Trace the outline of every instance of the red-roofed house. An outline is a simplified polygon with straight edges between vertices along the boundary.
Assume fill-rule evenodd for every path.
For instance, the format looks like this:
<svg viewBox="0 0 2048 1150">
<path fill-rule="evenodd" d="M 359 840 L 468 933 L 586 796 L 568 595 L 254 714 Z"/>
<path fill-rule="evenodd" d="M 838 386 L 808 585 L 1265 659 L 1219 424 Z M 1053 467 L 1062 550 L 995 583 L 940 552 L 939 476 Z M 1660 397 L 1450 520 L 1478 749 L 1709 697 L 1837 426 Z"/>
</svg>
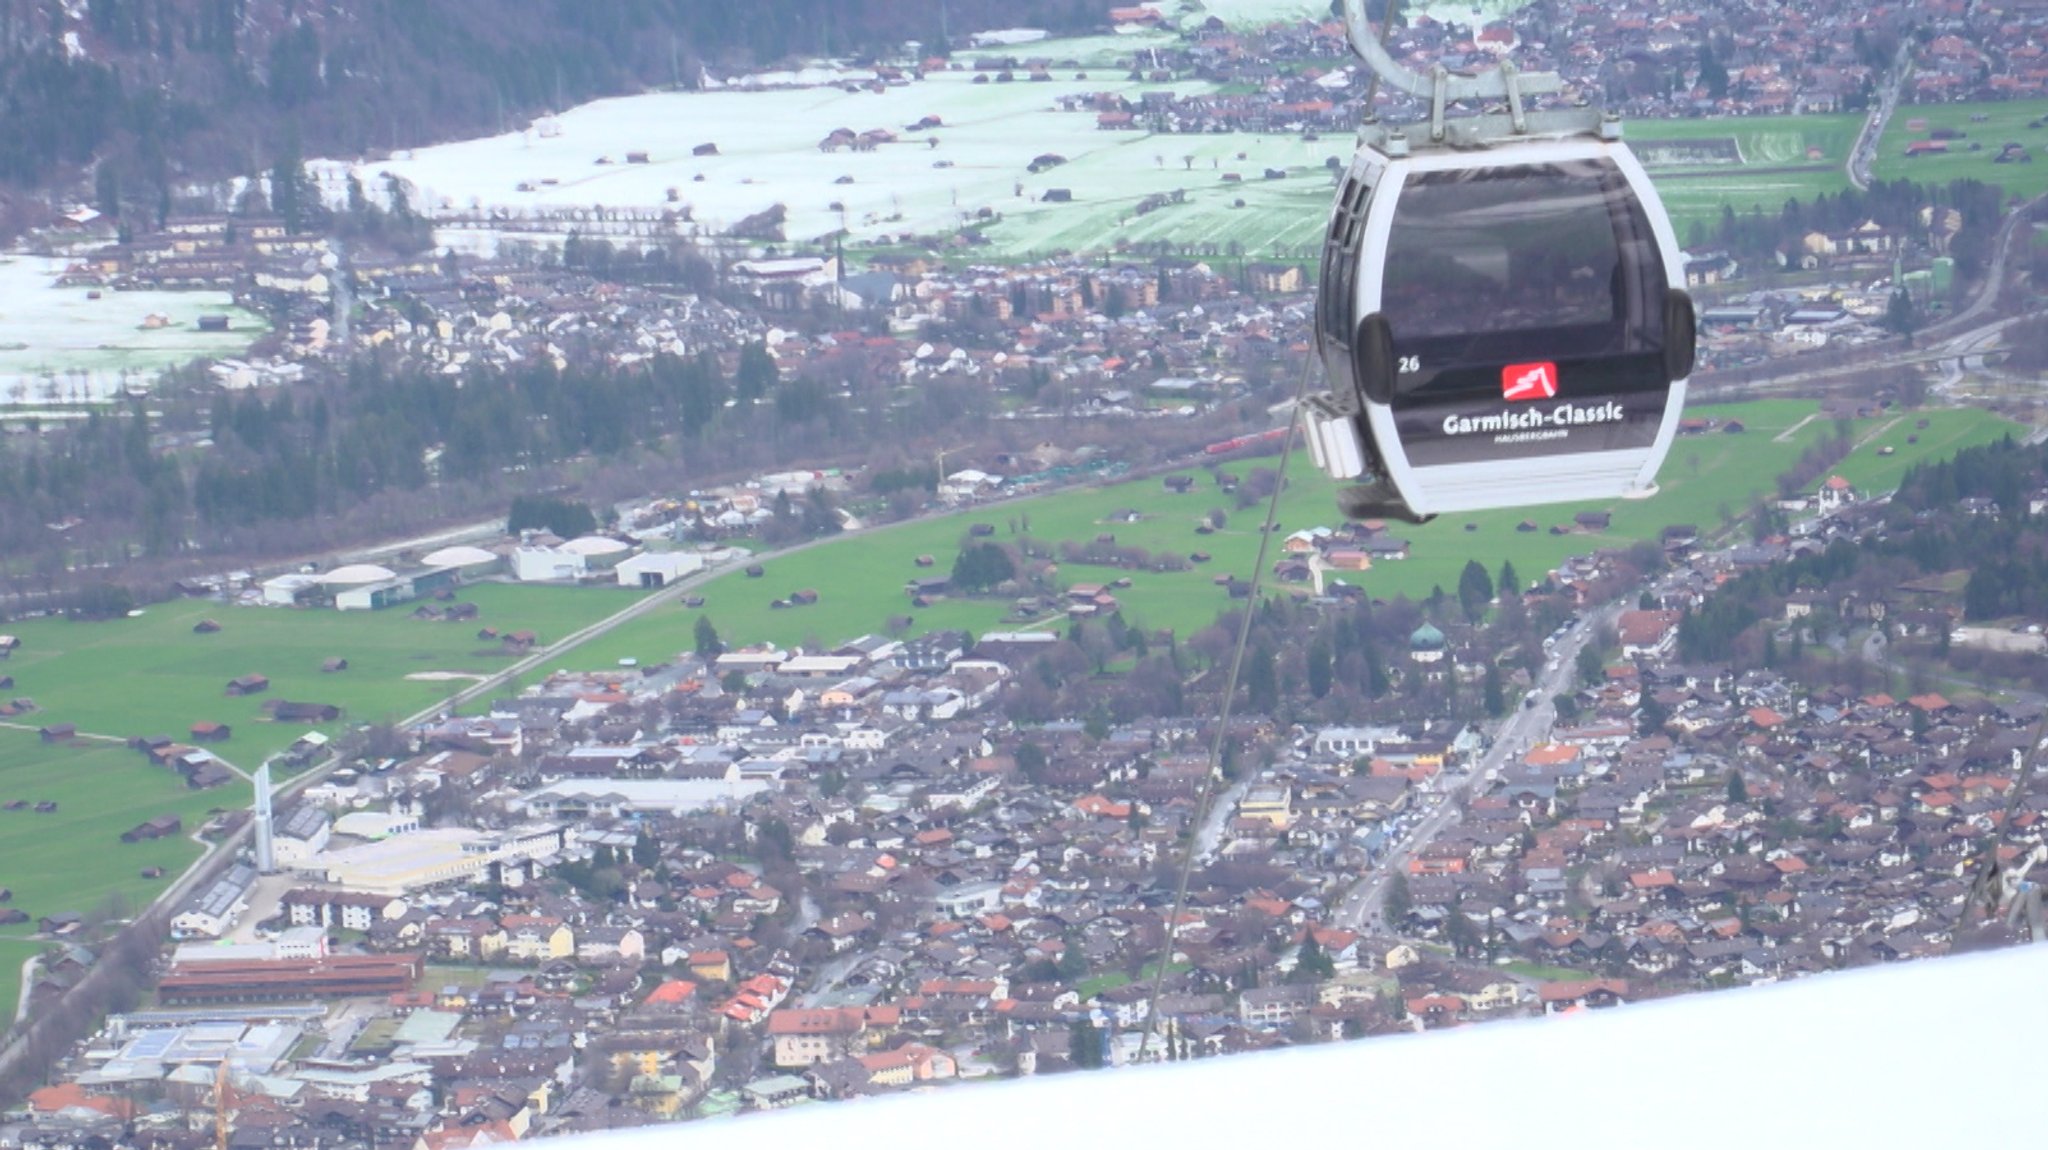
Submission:
<svg viewBox="0 0 2048 1150">
<path fill-rule="evenodd" d="M 1674 610 L 1630 610 L 1621 613 L 1616 624 L 1623 657 L 1631 659 L 1641 657 L 1660 659 L 1669 655 L 1675 644 L 1681 613 Z"/>
<path fill-rule="evenodd" d="M 518 1135 L 505 1119 L 493 1119 L 479 1125 L 450 1127 L 421 1134 L 414 1144 L 414 1150 L 469 1150 L 473 1148 L 513 1143 L 519 1140 Z"/>
<path fill-rule="evenodd" d="M 957 1061 L 946 1051 L 918 1043 L 911 1043 L 893 1050 L 860 1056 L 858 1060 L 871 1075 L 870 1083 L 880 1086 L 907 1086 L 914 1082 L 952 1079 L 958 1075 Z"/>
<path fill-rule="evenodd" d="M 1532 766 L 1555 766 L 1574 761 L 1580 756 L 1580 747 L 1558 743 L 1545 743 L 1531 748 L 1523 757 L 1523 763 Z"/>
<path fill-rule="evenodd" d="M 654 989 L 644 1001 L 646 1005 L 677 1006 L 685 1004 L 693 999 L 696 991 L 696 983 L 687 980 L 669 979 Z"/>
<path fill-rule="evenodd" d="M 1590 979 L 1544 983 L 1538 989 L 1538 995 L 1546 1013 L 1559 1013 L 1579 1008 L 1603 1008 L 1625 1003 L 1629 993 L 1628 981 L 1620 979 Z"/>
<path fill-rule="evenodd" d="M 1131 808 L 1129 803 L 1119 803 L 1099 794 L 1089 794 L 1075 801 L 1073 805 L 1077 811 L 1086 816 L 1099 818 L 1126 819 L 1130 816 Z"/>
<path fill-rule="evenodd" d="M 31 1093 L 28 1100 L 31 1109 L 38 1117 L 54 1117 L 66 1110 L 88 1110 L 126 1122 L 133 1117 L 133 1104 L 125 1098 L 90 1094 L 74 1083 L 65 1083 L 39 1089 Z"/>
<path fill-rule="evenodd" d="M 857 1055 L 877 1043 L 900 1019 L 900 1008 L 892 1006 L 885 1008 L 865 1008 L 856 1007 L 779 1010 L 769 1016 L 766 1031 L 774 1040 L 774 1061 L 778 1067 L 795 1068 Z"/>
</svg>

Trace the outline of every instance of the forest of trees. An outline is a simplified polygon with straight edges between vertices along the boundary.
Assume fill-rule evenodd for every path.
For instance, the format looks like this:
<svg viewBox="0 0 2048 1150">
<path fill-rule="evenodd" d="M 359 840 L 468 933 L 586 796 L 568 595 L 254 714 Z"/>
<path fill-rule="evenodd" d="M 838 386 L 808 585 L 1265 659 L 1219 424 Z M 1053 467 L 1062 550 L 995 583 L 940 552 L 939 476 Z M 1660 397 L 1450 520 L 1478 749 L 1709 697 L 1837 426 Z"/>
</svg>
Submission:
<svg viewBox="0 0 2048 1150">
<path fill-rule="evenodd" d="M 2048 520 L 2030 513 L 2031 495 L 2048 483 L 2048 447 L 2022 445 L 2010 439 L 1963 450 L 1950 460 L 1920 465 L 1908 472 L 1886 510 L 1883 530 L 1861 541 L 1837 540 L 1821 551 L 1746 573 L 1725 585 L 1681 622 L 1678 648 L 1683 659 L 1705 663 L 1730 662 L 1738 667 L 1771 666 L 1797 657 L 1779 646 L 1773 631 L 1787 598 L 1800 592 L 1827 592 L 1815 612 L 1822 621 L 1834 618 L 1839 596 L 1889 600 L 1900 584 L 1928 575 L 1968 569 L 1962 600 L 1964 619 L 1978 622 L 2019 617 L 2048 620 Z M 1988 501 L 1981 514 L 1963 510 L 1966 500 Z M 1934 638 L 1937 648 L 1946 649 L 1946 630 Z"/>
<path fill-rule="evenodd" d="M 1918 235 L 1926 230 L 1920 218 L 1923 209 L 1932 206 L 1955 208 L 1961 216 L 1962 230 L 1949 240 L 1949 251 L 1963 277 L 1974 278 L 1984 270 L 2002 217 L 2003 203 L 2000 188 L 1967 178 L 1939 186 L 1903 180 L 1873 182 L 1867 192 L 1848 187 L 1834 194 L 1822 193 L 1809 200 L 1788 199 L 1775 217 L 1756 209 L 1743 215 L 1726 206 L 1713 228 L 1695 221 L 1685 239 L 1689 249 L 1723 248 L 1752 268 L 1771 267 L 1778 251 L 1795 250 L 1802 236 L 1815 230 L 1835 235 L 1870 220 L 1896 235 Z"/>
<path fill-rule="evenodd" d="M 1469 719 L 1506 710 L 1506 683 L 1518 672 L 1536 672 L 1544 661 L 1541 637 L 1556 627 L 1570 609 L 1552 597 L 1524 601 L 1511 566 L 1503 564 L 1500 595 L 1475 626 L 1459 597 L 1440 591 L 1423 600 L 1355 601 L 1330 609 L 1290 597 L 1263 599 L 1255 609 L 1241 676 L 1239 708 L 1287 722 L 1399 721 L 1431 717 Z M 1004 713 L 1019 722 L 1043 722 L 1065 715 L 1080 715 L 1099 728 L 1161 716 L 1214 713 L 1244 617 L 1241 606 L 1220 614 L 1214 624 L 1184 638 L 1151 633 L 1117 615 L 1071 624 L 1064 641 L 1034 658 L 1005 689 Z M 1461 684 L 1454 675 L 1429 673 L 1407 658 L 1412 633 L 1426 620 L 1487 657 L 1479 684 Z M 1633 585 L 1634 575 L 1615 585 Z"/>
<path fill-rule="evenodd" d="M 738 426 L 753 417 L 748 411 L 728 416 L 723 405 L 732 385 L 708 353 L 687 359 L 663 355 L 628 370 L 556 368 L 544 361 L 509 371 L 478 371 L 457 380 L 429 372 L 390 370 L 374 359 L 357 359 L 341 379 L 267 398 L 251 393 L 196 399 L 173 388 L 152 398 L 153 415 L 138 402 L 116 412 L 97 412 L 57 434 L 10 437 L 0 445 L 0 553 L 61 564 L 88 540 L 115 546 L 117 559 L 132 548 L 153 556 L 173 555 L 191 545 L 262 552 L 264 534 L 279 524 L 348 512 L 361 502 L 389 493 L 413 493 L 440 481 L 487 494 L 494 480 L 585 457 L 702 446 L 712 425 L 725 417 Z M 211 445 L 196 451 L 163 450 L 157 432 L 192 422 L 205 430 Z"/>
</svg>

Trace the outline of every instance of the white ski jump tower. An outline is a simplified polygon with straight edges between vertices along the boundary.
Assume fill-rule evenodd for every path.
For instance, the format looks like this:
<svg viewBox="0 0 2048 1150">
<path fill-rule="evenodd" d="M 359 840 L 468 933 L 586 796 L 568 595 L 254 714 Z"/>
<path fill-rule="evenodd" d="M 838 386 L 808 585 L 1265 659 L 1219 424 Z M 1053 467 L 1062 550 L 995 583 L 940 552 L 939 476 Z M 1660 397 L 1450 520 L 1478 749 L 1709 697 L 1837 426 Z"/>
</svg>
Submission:
<svg viewBox="0 0 2048 1150">
<path fill-rule="evenodd" d="M 270 772 L 269 763 L 259 767 L 254 777 L 255 797 L 254 815 L 255 825 L 255 864 L 259 873 L 269 874 L 275 870 L 273 841 L 273 819 Z"/>
</svg>

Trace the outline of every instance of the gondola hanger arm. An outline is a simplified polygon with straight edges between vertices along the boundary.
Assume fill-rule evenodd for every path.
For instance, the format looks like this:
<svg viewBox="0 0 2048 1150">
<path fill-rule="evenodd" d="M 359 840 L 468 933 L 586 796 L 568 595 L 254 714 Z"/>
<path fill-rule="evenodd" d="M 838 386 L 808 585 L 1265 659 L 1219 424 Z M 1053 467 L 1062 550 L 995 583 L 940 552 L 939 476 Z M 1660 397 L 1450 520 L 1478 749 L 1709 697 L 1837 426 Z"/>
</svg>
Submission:
<svg viewBox="0 0 2048 1150">
<path fill-rule="evenodd" d="M 1498 69 L 1472 74 L 1452 73 L 1439 64 L 1427 75 L 1418 73 L 1395 61 L 1371 26 L 1366 10 L 1366 0 L 1344 0 L 1344 16 L 1347 34 L 1353 50 L 1383 83 L 1409 94 L 1432 102 L 1432 124 L 1441 124 L 1445 104 L 1460 100 L 1504 100 L 1521 129 L 1522 97 L 1562 92 L 1564 83 L 1558 74 L 1549 72 L 1518 72 L 1505 60 Z"/>
</svg>

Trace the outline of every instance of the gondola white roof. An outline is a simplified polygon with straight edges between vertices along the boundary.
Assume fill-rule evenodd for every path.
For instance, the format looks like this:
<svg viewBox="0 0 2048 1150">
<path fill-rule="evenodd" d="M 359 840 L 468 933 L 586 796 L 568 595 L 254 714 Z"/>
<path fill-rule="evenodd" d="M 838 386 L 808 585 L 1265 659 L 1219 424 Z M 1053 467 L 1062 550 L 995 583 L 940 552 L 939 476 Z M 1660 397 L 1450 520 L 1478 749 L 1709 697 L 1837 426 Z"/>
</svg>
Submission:
<svg viewBox="0 0 2048 1150">
<path fill-rule="evenodd" d="M 500 558 L 489 550 L 467 545 L 455 545 L 438 549 L 425 555 L 422 560 L 426 566 L 438 568 L 463 567 L 492 563 Z"/>
<path fill-rule="evenodd" d="M 617 554 L 631 549 L 631 545 L 616 539 L 602 536 L 591 535 L 573 539 L 563 544 L 560 549 L 565 552 L 591 557 Z"/>
<path fill-rule="evenodd" d="M 380 582 L 396 578 L 396 573 L 388 568 L 373 564 L 352 564 L 336 568 L 319 576 L 320 584 L 327 586 L 356 586 Z"/>
</svg>

